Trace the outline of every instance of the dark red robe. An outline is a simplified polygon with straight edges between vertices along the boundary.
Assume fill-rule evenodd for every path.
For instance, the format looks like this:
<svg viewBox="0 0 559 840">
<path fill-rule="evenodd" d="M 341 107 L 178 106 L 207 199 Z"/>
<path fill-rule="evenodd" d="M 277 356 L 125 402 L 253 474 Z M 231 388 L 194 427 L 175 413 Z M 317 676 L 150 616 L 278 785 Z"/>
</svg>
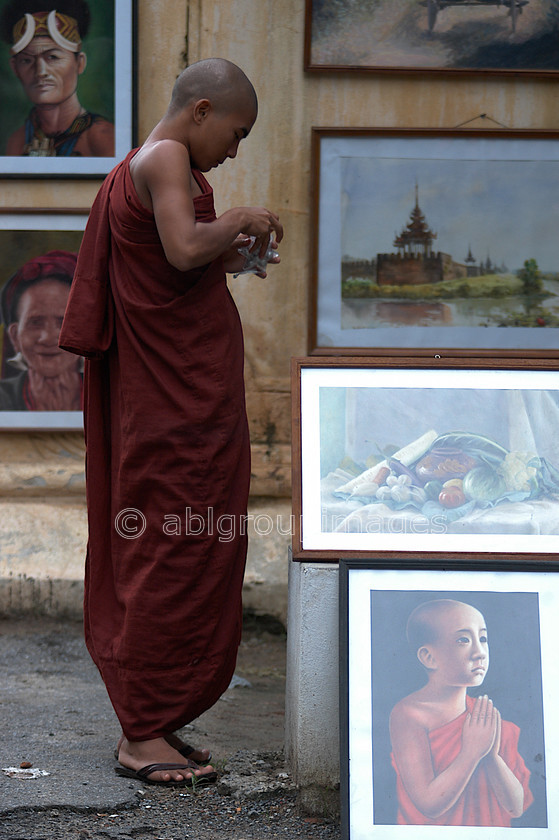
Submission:
<svg viewBox="0 0 559 840">
<path fill-rule="evenodd" d="M 482 762 L 478 765 L 460 798 L 446 813 L 434 819 L 424 816 L 415 806 L 408 795 L 400 777 L 394 757 L 392 755 L 392 763 L 397 775 L 397 786 L 398 808 L 397 825 L 427 825 L 511 827 L 511 815 L 502 808 L 491 788 L 487 772 Z M 429 733 L 429 738 L 434 772 L 436 777 L 455 760 L 461 748 L 462 730 L 467 713 L 472 710 L 475 702 L 474 698 L 466 696 L 467 710 L 457 718 Z M 524 811 L 534 801 L 529 786 L 530 773 L 518 751 L 519 727 L 508 721 L 502 720 L 500 755 L 522 785 L 524 792 Z"/>
<path fill-rule="evenodd" d="M 220 259 L 202 268 L 182 273 L 167 263 L 152 214 L 139 202 L 128 167 L 133 151 L 107 178 L 96 199 L 86 228 L 60 339 L 61 347 L 86 356 L 84 409 L 89 533 L 85 582 L 85 629 L 87 646 L 100 671 L 127 739 L 138 741 L 156 738 L 181 727 L 213 705 L 229 684 L 234 669 L 242 625 L 241 592 L 246 554 L 245 520 L 250 474 L 250 453 L 244 394 L 242 329 Z M 194 174 L 204 193 L 194 199 L 196 220 L 204 222 L 215 218 L 212 190 L 200 172 Z"/>
</svg>

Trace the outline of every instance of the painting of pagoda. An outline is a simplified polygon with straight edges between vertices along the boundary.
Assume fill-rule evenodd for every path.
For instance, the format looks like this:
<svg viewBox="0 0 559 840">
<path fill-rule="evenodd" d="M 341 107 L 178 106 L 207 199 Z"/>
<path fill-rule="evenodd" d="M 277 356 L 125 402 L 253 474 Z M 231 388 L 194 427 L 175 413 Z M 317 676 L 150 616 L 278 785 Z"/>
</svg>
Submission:
<svg viewBox="0 0 559 840">
<path fill-rule="evenodd" d="M 452 280 L 462 277 L 475 276 L 478 272 L 472 265 L 475 261 L 470 248 L 466 259 L 470 265 L 455 262 L 450 255 L 434 250 L 433 244 L 437 237 L 437 233 L 431 230 L 419 205 L 419 189 L 416 183 L 415 192 L 415 204 L 412 210 L 407 224 L 395 238 L 393 244 L 398 250 L 394 253 L 378 253 L 376 260 L 376 281 L 379 286 L 408 286 L 440 283 L 445 280 Z"/>
<path fill-rule="evenodd" d="M 368 141 L 361 136 L 353 151 L 352 139 L 328 150 L 340 166 L 326 169 L 320 207 L 317 271 L 317 345 L 345 347 L 444 346 L 517 347 L 518 329 L 529 346 L 542 346 L 542 340 L 529 330 L 547 328 L 546 342 L 557 344 L 550 330 L 559 329 L 559 248 L 556 231 L 558 201 L 556 186 L 559 173 L 559 153 L 554 145 L 545 146 L 549 160 L 511 150 L 503 158 L 491 149 L 485 160 L 486 148 L 465 140 L 466 156 L 451 157 L 451 144 L 444 138 L 387 137 L 373 135 Z"/>
</svg>

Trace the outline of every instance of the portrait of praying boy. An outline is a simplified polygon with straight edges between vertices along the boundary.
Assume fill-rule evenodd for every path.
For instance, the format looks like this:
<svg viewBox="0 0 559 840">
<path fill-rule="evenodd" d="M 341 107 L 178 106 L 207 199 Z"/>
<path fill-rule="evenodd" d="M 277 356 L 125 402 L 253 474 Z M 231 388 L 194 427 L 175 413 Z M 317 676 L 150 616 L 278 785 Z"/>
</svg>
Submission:
<svg viewBox="0 0 559 840">
<path fill-rule="evenodd" d="M 529 771 L 519 751 L 520 727 L 502 717 L 498 703 L 482 689 L 490 663 L 490 628 L 483 614 L 475 606 L 458 599 L 443 597 L 420 602 L 409 615 L 406 633 L 411 652 L 422 666 L 426 679 L 424 685 L 400 699 L 392 708 L 389 723 L 392 764 L 396 774 L 397 824 L 511 827 L 533 803 Z"/>
</svg>

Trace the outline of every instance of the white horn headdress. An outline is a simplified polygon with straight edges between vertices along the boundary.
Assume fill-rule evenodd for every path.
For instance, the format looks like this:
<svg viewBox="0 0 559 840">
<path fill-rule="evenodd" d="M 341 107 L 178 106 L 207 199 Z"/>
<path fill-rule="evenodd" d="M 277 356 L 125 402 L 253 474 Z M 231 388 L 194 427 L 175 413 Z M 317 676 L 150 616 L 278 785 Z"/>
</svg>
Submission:
<svg viewBox="0 0 559 840">
<path fill-rule="evenodd" d="M 61 47 L 73 52 L 78 52 L 80 48 L 80 44 L 69 40 L 57 29 L 56 18 L 57 13 L 56 10 L 52 10 L 48 16 L 47 23 L 49 32 L 52 39 Z"/>
<path fill-rule="evenodd" d="M 19 40 L 12 46 L 11 53 L 15 55 L 23 50 L 30 43 L 34 36 L 35 32 L 35 20 L 32 14 L 25 13 L 26 26 L 23 34 Z"/>
<path fill-rule="evenodd" d="M 59 30 L 57 26 L 57 10 L 52 10 L 48 13 L 47 20 L 47 24 L 48 34 L 57 45 L 64 49 L 74 52 L 79 52 L 82 43 L 69 40 Z M 11 51 L 12 55 L 16 55 L 28 46 L 36 33 L 36 19 L 31 13 L 24 13 L 25 27 L 23 34 L 16 43 L 12 46 Z M 66 16 L 58 15 L 63 21 L 75 23 L 73 19 Z"/>
</svg>

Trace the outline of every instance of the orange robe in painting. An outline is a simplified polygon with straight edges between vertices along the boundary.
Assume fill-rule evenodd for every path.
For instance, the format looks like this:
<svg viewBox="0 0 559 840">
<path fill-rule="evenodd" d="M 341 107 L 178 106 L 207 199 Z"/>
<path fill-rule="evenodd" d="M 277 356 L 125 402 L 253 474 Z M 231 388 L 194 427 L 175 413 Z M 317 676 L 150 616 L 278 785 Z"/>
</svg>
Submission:
<svg viewBox="0 0 559 840">
<path fill-rule="evenodd" d="M 181 273 L 167 262 L 152 214 L 139 202 L 128 167 L 133 152 L 107 178 L 95 202 L 86 229 L 60 339 L 61 347 L 86 357 L 84 406 L 89 533 L 85 585 L 85 627 L 87 647 L 100 671 L 126 737 L 133 741 L 153 739 L 180 728 L 213 705 L 229 684 L 235 665 L 242 624 L 241 593 L 246 553 L 246 512 L 250 471 L 249 440 L 244 398 L 242 329 L 220 259 L 198 269 Z M 204 193 L 193 199 L 197 221 L 214 220 L 213 192 L 201 173 L 193 173 Z"/>
<path fill-rule="evenodd" d="M 434 819 L 424 816 L 413 804 L 401 780 L 395 760 L 392 755 L 392 763 L 397 775 L 397 787 L 398 807 L 397 825 L 474 826 L 511 827 L 511 817 L 501 806 L 491 788 L 487 774 L 482 762 L 476 769 L 462 794 L 455 804 L 443 815 Z M 461 716 L 430 732 L 429 737 L 434 772 L 437 776 L 448 767 L 457 756 L 461 748 L 462 730 L 467 713 L 473 709 L 474 698 L 466 696 L 467 709 Z M 500 755 L 522 785 L 524 792 L 524 811 L 534 801 L 529 786 L 530 773 L 518 751 L 519 727 L 508 721 L 502 720 Z"/>
</svg>

